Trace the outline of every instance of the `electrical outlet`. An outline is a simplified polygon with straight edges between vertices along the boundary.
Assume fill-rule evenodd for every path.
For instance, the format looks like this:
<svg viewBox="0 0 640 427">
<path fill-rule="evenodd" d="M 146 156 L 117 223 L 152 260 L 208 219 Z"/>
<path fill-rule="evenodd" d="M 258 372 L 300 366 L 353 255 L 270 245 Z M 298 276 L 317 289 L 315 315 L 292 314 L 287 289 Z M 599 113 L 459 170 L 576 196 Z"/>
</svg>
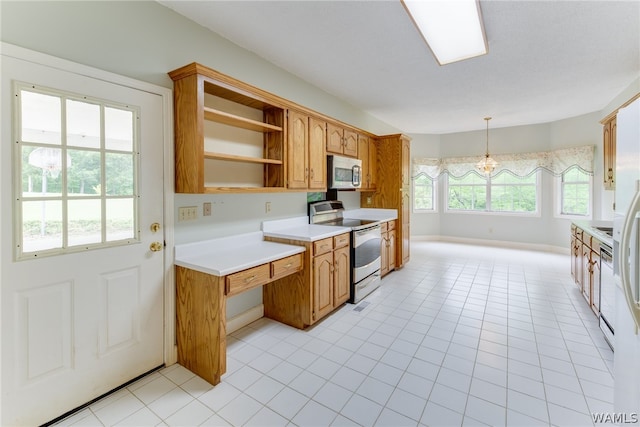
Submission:
<svg viewBox="0 0 640 427">
<path fill-rule="evenodd" d="M 197 219 L 197 208 L 196 206 L 193 206 L 189 207 L 180 207 L 178 213 L 178 220 L 180 221 L 184 221 L 193 220 Z"/>
<path fill-rule="evenodd" d="M 271 210 L 271 202 L 266 202 L 265 205 L 265 213 L 269 213 Z"/>
<path fill-rule="evenodd" d="M 372 201 L 372 197 L 370 196 L 369 195 L 366 199 L 367 205 L 371 205 Z"/>
<path fill-rule="evenodd" d="M 212 211 L 212 207 L 211 202 L 205 202 L 203 205 L 203 216 L 211 216 Z"/>
</svg>

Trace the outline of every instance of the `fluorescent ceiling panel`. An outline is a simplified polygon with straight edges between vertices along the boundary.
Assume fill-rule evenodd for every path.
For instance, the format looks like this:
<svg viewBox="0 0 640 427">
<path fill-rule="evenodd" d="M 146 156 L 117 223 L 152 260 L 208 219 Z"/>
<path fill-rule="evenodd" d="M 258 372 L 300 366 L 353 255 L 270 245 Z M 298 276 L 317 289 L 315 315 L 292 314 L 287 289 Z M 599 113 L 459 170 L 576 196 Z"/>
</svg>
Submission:
<svg viewBox="0 0 640 427">
<path fill-rule="evenodd" d="M 401 0 L 404 6 L 433 53 L 438 63 L 443 65 L 486 54 L 488 50 L 479 5 L 477 0 L 450 0 L 446 1 L 434 0 Z"/>
</svg>

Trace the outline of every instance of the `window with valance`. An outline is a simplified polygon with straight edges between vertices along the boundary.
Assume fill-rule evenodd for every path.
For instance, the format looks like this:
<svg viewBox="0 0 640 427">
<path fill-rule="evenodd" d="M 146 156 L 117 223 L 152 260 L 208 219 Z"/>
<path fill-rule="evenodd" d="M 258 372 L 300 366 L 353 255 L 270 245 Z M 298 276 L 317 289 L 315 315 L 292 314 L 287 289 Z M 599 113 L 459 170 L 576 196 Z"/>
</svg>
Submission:
<svg viewBox="0 0 640 427">
<path fill-rule="evenodd" d="M 566 148 L 550 151 L 527 153 L 491 155 L 499 163 L 490 176 L 494 177 L 504 172 L 520 177 L 527 177 L 540 170 L 548 172 L 558 177 L 562 176 L 565 172 L 574 167 L 589 175 L 593 175 L 593 167 L 594 145 Z M 480 156 L 468 157 L 428 158 L 413 158 L 413 164 L 412 179 L 424 174 L 432 179 L 436 179 L 443 173 L 460 179 L 470 173 L 474 173 L 480 176 L 485 175 L 475 168 Z"/>
<path fill-rule="evenodd" d="M 412 178 L 415 188 L 423 188 L 426 182 L 431 183 L 435 193 L 436 184 L 441 174 L 447 177 L 447 210 L 529 213 L 538 212 L 538 177 L 540 172 L 546 172 L 558 178 L 563 183 L 560 187 L 561 196 L 560 205 L 560 215 L 588 215 L 590 211 L 591 176 L 593 175 L 593 166 L 594 146 L 588 145 L 540 152 L 492 155 L 498 164 L 496 168 L 489 176 L 477 169 L 478 156 L 438 158 L 413 158 Z M 424 201 L 417 200 L 418 194 L 425 194 L 422 190 L 414 193 L 414 206 L 424 205 Z M 572 185 L 565 185 L 567 176 L 571 176 Z"/>
</svg>

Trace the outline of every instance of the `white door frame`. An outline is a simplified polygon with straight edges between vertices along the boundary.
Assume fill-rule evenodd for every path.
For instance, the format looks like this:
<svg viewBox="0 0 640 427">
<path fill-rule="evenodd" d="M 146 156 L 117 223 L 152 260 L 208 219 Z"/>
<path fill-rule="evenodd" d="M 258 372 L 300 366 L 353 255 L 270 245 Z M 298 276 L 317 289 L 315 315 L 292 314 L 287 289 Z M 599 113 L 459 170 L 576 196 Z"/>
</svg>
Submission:
<svg viewBox="0 0 640 427">
<path fill-rule="evenodd" d="M 163 140 L 164 162 L 163 172 L 164 204 L 163 210 L 165 247 L 164 254 L 164 359 L 165 366 L 177 363 L 177 348 L 175 342 L 175 294 L 174 271 L 174 158 L 173 143 L 174 139 L 173 118 L 173 91 L 167 88 L 134 79 L 31 50 L 0 41 L 0 50 L 3 55 L 77 74 L 151 93 L 161 97 L 163 106 Z M 4 236 L 0 234 L 0 238 L 11 239 L 11 236 Z"/>
</svg>

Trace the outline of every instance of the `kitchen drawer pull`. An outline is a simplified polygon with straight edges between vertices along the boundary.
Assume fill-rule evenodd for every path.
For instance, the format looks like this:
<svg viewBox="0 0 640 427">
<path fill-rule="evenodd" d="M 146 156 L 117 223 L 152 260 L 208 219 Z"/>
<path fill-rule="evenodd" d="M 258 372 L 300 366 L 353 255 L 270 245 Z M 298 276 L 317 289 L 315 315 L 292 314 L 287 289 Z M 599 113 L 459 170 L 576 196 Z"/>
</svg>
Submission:
<svg viewBox="0 0 640 427">
<path fill-rule="evenodd" d="M 286 264 L 284 268 L 288 269 L 289 268 L 293 265 L 292 264 L 290 261 L 288 264 Z"/>
<path fill-rule="evenodd" d="M 256 278 L 256 275 L 253 275 L 247 278 L 244 279 L 245 283 L 248 283 L 252 281 Z"/>
</svg>

